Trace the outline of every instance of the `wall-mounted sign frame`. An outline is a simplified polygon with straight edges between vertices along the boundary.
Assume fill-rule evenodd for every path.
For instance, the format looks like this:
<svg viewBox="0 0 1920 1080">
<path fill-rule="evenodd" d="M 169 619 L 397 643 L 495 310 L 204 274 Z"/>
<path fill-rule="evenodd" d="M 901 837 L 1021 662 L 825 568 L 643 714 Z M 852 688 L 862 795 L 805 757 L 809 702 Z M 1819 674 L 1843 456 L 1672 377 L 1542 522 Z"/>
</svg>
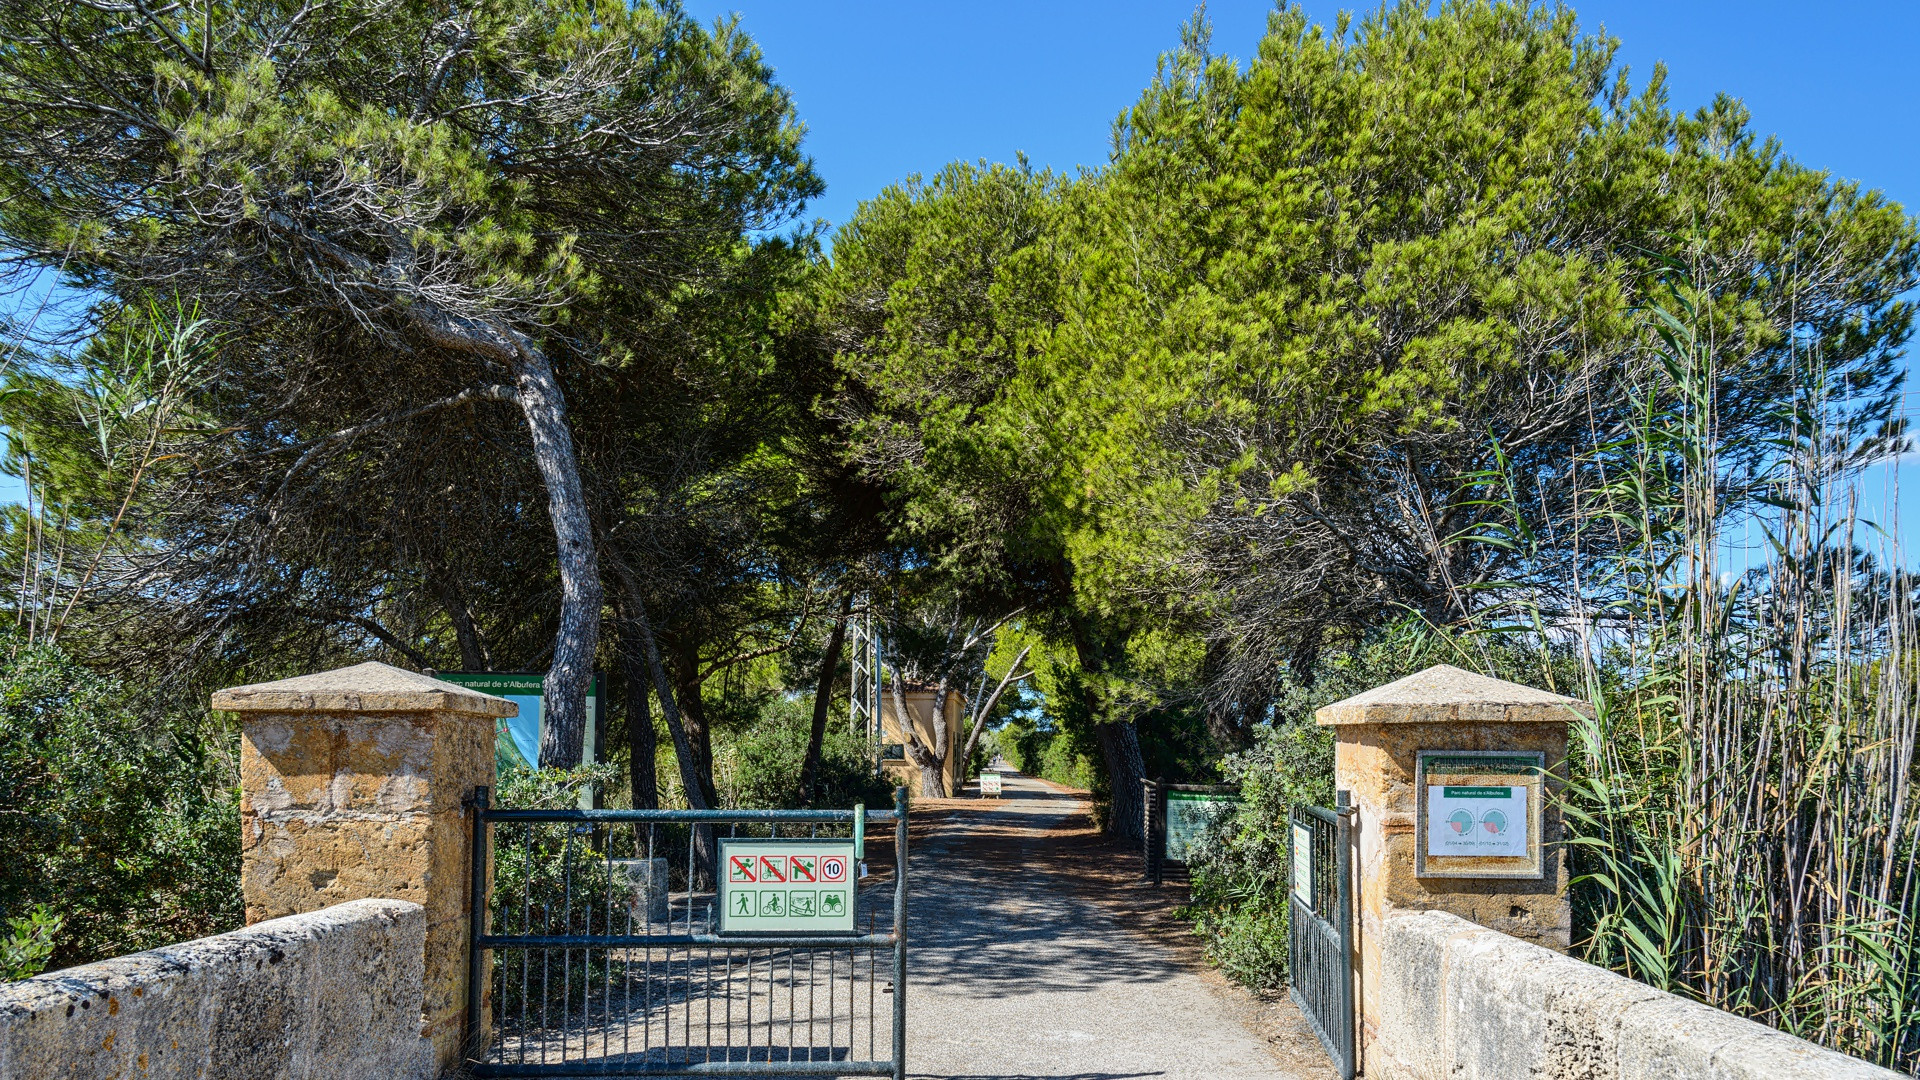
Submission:
<svg viewBox="0 0 1920 1080">
<path fill-rule="evenodd" d="M 1540 879 L 1546 873 L 1542 841 L 1546 788 L 1545 756 L 1542 752 L 1511 751 L 1423 750 L 1417 752 L 1416 876 L 1422 878 L 1481 878 Z"/>
</svg>

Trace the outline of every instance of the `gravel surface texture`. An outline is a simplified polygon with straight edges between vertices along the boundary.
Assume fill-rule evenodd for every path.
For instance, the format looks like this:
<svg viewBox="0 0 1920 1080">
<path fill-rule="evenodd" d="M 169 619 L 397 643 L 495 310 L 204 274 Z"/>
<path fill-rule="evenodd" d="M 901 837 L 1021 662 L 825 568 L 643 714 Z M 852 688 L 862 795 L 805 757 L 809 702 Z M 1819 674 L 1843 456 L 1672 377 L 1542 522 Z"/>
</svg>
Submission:
<svg viewBox="0 0 1920 1080">
<path fill-rule="evenodd" d="M 1289 1001 L 1258 998 L 1227 982 L 1204 964 L 1195 939 L 1171 913 L 1186 891 L 1174 881 L 1158 889 L 1139 881 L 1139 856 L 1100 837 L 1089 821 L 1085 794 L 1009 774 L 1002 799 L 945 799 L 916 805 L 910 869 L 908 1074 L 957 1080 L 1117 1080 L 1154 1077 L 1169 1080 L 1331 1080 L 1334 1074 L 1318 1044 Z"/>
</svg>

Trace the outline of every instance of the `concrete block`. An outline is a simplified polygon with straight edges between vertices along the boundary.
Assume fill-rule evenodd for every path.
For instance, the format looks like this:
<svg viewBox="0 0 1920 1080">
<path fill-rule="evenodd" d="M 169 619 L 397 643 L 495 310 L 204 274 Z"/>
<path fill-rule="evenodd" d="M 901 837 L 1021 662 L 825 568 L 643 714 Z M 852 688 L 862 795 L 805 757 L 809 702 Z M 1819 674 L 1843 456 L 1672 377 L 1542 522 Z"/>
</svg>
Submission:
<svg viewBox="0 0 1920 1080">
<path fill-rule="evenodd" d="M 611 859 L 616 883 L 624 882 L 629 892 L 628 909 L 637 932 L 644 932 L 646 924 L 666 922 L 669 917 L 669 872 L 667 858 Z"/>
</svg>

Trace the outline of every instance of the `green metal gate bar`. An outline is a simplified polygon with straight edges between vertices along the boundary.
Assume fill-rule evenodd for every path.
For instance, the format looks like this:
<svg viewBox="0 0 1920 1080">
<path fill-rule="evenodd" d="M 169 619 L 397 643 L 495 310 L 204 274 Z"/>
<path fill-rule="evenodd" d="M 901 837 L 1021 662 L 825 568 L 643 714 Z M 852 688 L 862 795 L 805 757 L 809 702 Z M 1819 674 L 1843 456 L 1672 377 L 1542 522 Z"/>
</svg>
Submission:
<svg viewBox="0 0 1920 1080">
<path fill-rule="evenodd" d="M 1353 912 L 1351 850 L 1353 810 L 1347 792 L 1340 791 L 1335 810 L 1297 804 L 1290 813 L 1290 840 L 1294 847 L 1294 878 L 1289 892 L 1290 918 L 1290 994 L 1334 1062 L 1341 1080 L 1353 1080 L 1357 1065 L 1353 979 Z M 1304 853 L 1297 849 L 1303 841 L 1308 845 Z"/>
<path fill-rule="evenodd" d="M 882 1076 L 904 1080 L 908 823 L 907 792 L 897 788 L 893 810 L 679 811 L 493 809 L 484 787 L 471 800 L 473 926 L 489 929 L 470 940 L 467 1047 L 475 1077 Z M 895 872 L 890 906 L 862 903 L 853 874 L 855 934 L 723 933 L 715 923 L 718 838 L 762 838 L 804 842 L 848 837 L 893 824 Z"/>
</svg>

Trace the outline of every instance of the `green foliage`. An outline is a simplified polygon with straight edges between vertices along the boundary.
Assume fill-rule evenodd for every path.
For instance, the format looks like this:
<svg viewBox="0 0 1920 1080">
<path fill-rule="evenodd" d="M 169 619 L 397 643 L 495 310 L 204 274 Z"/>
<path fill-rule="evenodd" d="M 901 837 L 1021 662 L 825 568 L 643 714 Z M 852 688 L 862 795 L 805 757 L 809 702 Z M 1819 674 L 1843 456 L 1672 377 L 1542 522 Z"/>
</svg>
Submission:
<svg viewBox="0 0 1920 1080">
<path fill-rule="evenodd" d="M 62 916 L 50 958 L 62 967 L 234 928 L 240 924 L 238 800 L 208 746 L 187 725 L 155 726 L 133 711 L 120 684 L 72 662 L 53 648 L 15 643 L 0 675 L 0 916 L 16 918 L 40 905 L 52 905 Z"/>
<path fill-rule="evenodd" d="M 724 744 L 716 748 L 715 779 L 723 805 L 730 808 L 789 809 L 798 806 L 798 781 L 811 728 L 812 701 L 802 696 L 780 696 L 765 702 L 751 722 L 741 725 Z M 842 717 L 830 717 L 824 736 L 814 806 L 825 808 L 849 808 L 858 803 L 877 808 L 891 805 L 892 793 L 884 778 L 874 777 L 866 739 L 849 731 Z"/>
<path fill-rule="evenodd" d="M 1353 651 L 1327 655 L 1317 664 L 1311 685 L 1289 677 L 1277 684 L 1270 721 L 1257 729 L 1252 748 L 1226 756 L 1218 765 L 1223 777 L 1240 788 L 1242 801 L 1237 811 L 1216 821 L 1188 858 L 1192 899 L 1183 910 L 1204 940 L 1210 958 L 1238 981 L 1258 989 L 1278 989 L 1287 977 L 1287 897 L 1291 865 L 1289 809 L 1302 803 L 1330 808 L 1335 803 L 1333 733 L 1313 722 L 1317 709 L 1442 662 L 1478 668 L 1487 674 L 1527 682 L 1552 682 L 1541 677 L 1543 661 L 1566 680 L 1570 661 L 1564 655 L 1543 660 L 1539 652 L 1494 641 L 1461 642 L 1431 631 L 1417 620 L 1405 620 Z"/>
<path fill-rule="evenodd" d="M 56 914 L 45 904 L 37 904 L 25 915 L 6 919 L 4 932 L 0 932 L 0 982 L 29 978 L 42 972 L 54 951 L 65 920 L 63 916 Z"/>
<path fill-rule="evenodd" d="M 1078 735 L 1051 723 L 1024 717 L 1015 717 L 997 731 L 997 747 L 1017 771 L 1067 786 L 1092 791 L 1102 782 L 1095 756 L 1097 752 L 1084 735 Z"/>
<path fill-rule="evenodd" d="M 496 933 L 561 933 L 589 931 L 605 933 L 610 930 L 606 897 L 613 884 L 603 857 L 604 834 L 563 823 L 504 822 L 493 825 L 494 878 L 491 918 Z M 615 779 L 614 767 L 594 764 L 573 769 L 519 769 L 501 777 L 491 805 L 519 809 L 578 809 L 584 794 Z M 549 976 L 523 984 L 518 972 L 496 968 L 495 1008 L 516 1014 L 521 1008 L 558 1008 L 568 1000 L 569 989 L 606 974 L 606 961 L 579 949 L 541 967 Z"/>
<path fill-rule="evenodd" d="M 1574 852 L 1576 933 L 1589 960 L 1886 1066 L 1910 1071 L 1920 1064 L 1919 829 L 1907 808 L 1914 782 L 1920 659 L 1909 644 L 1920 630 L 1904 551 L 1875 544 L 1852 502 L 1864 469 L 1905 444 L 1894 394 L 1866 391 L 1815 342 L 1766 423 L 1744 430 L 1724 422 L 1717 388 L 1723 363 L 1709 343 L 1712 316 L 1679 289 L 1645 317 L 1657 328 L 1661 378 L 1639 387 L 1640 418 L 1590 463 L 1589 528 L 1631 538 L 1589 588 L 1608 630 L 1591 644 L 1584 693 L 1597 715 L 1574 726 L 1566 813 Z M 1763 553 L 1739 572 L 1723 563 L 1734 536 L 1749 529 L 1765 539 Z"/>
</svg>

